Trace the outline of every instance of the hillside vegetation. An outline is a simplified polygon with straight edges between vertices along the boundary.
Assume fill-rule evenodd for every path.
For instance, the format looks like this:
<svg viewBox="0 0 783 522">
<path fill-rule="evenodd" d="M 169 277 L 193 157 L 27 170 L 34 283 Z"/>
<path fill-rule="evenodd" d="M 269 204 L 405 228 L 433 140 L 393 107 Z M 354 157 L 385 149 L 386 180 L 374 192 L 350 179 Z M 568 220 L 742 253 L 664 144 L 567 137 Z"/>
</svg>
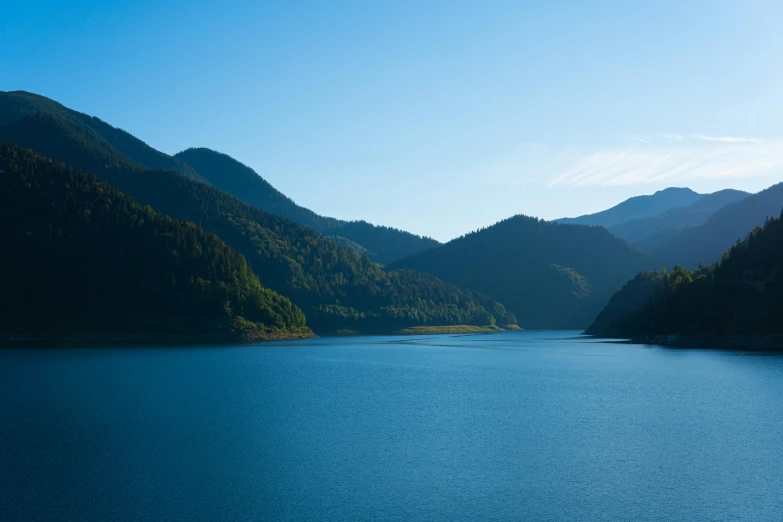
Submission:
<svg viewBox="0 0 783 522">
<path fill-rule="evenodd" d="M 677 265 L 670 273 L 639 274 L 615 295 L 586 332 L 594 335 L 617 337 L 635 337 L 649 335 L 710 335 L 783 333 L 783 220 L 771 219 L 751 232 L 744 241 L 738 242 L 725 253 L 719 262 L 690 271 Z"/>
<path fill-rule="evenodd" d="M 656 268 L 660 263 L 612 235 L 604 228 L 579 225 L 563 225 L 524 216 L 517 216 L 454 240 L 442 246 L 411 257 L 393 265 L 430 273 L 455 284 L 476 290 L 498 299 L 517 315 L 521 328 L 558 328 L 573 329 L 586 327 L 619 287 L 637 272 Z"/>
<path fill-rule="evenodd" d="M 143 336 L 155 335 L 218 338 L 274 338 L 308 335 L 303 312 L 287 299 L 261 286 L 243 256 L 190 221 L 175 220 L 140 204 L 101 180 L 53 161 L 0 142 L 0 235 L 4 247 L 0 262 L 4 276 L 0 281 L 0 331 L 3 335 L 92 334 Z"/>
<path fill-rule="evenodd" d="M 51 115 L 29 117 L 25 121 L 25 132 L 14 132 L 18 127 L 12 125 L 0 130 L 0 135 L 39 152 L 102 176 L 141 203 L 176 218 L 187 219 L 214 233 L 245 256 L 263 285 L 289 298 L 305 312 L 309 326 L 317 332 L 329 333 L 348 329 L 359 332 L 388 332 L 411 326 L 430 325 L 504 325 L 516 323 L 516 318 L 494 299 L 444 282 L 432 276 L 408 271 L 386 271 L 368 258 L 288 219 L 265 212 L 209 185 L 197 182 L 171 171 L 147 171 L 123 156 L 115 157 L 93 141 L 84 139 L 78 129 L 66 121 Z"/>
<path fill-rule="evenodd" d="M 191 165 L 215 187 L 225 191 L 252 205 L 272 213 L 289 219 L 330 237 L 340 242 L 344 239 L 355 244 L 374 261 L 386 264 L 431 248 L 440 245 L 435 240 L 418 236 L 398 229 L 373 225 L 363 221 L 345 221 L 319 215 L 310 210 L 300 206 L 280 192 L 250 168 L 227 155 L 204 148 L 192 148 L 179 153 L 175 156 Z"/>
<path fill-rule="evenodd" d="M 148 168 L 170 170 L 178 172 L 189 178 L 207 182 L 193 168 L 182 161 L 158 151 L 132 135 L 99 119 L 70 109 L 46 97 L 22 91 L 0 92 L 0 126 L 6 126 L 30 116 L 49 115 L 68 123 L 71 128 L 75 130 L 81 140 L 91 143 L 96 149 L 102 149 L 105 153 L 105 157 L 116 158 L 120 155 L 130 161 Z"/>
</svg>

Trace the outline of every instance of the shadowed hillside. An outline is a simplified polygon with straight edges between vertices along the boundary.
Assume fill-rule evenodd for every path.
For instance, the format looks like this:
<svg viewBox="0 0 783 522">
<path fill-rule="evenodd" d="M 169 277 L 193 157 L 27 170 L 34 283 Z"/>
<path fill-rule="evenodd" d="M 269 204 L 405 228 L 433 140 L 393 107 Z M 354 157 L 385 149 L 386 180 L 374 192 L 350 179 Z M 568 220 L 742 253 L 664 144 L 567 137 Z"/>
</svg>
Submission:
<svg viewBox="0 0 783 522">
<path fill-rule="evenodd" d="M 0 129 L 0 135 L 82 168 L 89 169 L 140 202 L 173 217 L 187 219 L 218 235 L 222 240 L 243 253 L 263 284 L 289 298 L 303 309 L 311 329 L 325 333 L 347 330 L 363 332 L 387 332 L 420 325 L 507 325 L 516 323 L 514 316 L 493 299 L 446 283 L 432 276 L 405 270 L 388 272 L 367 258 L 313 231 L 282 217 L 263 211 L 211 186 L 191 180 L 171 171 L 147 171 L 125 158 L 115 158 L 111 149 L 96 146 L 95 142 L 81 138 L 80 131 L 68 122 L 51 115 L 27 117 L 23 132 L 13 135 L 14 125 Z"/>
<path fill-rule="evenodd" d="M 527 328 L 585 328 L 615 291 L 637 271 L 656 268 L 659 263 L 649 256 L 629 246 L 603 228 L 578 225 L 562 225 L 524 216 L 516 216 L 449 242 L 443 246 L 404 260 L 394 265 L 430 273 L 453 283 L 488 294 L 503 302 L 518 316 L 520 326 Z"/>
<path fill-rule="evenodd" d="M 95 117 L 74 111 L 46 97 L 22 91 L 0 92 L 0 126 L 7 126 L 26 117 L 41 113 L 53 116 L 69 124 L 78 131 L 81 140 L 92 143 L 92 147 L 109 150 L 112 156 L 123 155 L 131 161 L 149 168 L 176 171 L 189 178 L 205 181 L 193 168 L 182 161 L 154 149 L 130 134 L 112 126 Z"/>
<path fill-rule="evenodd" d="M 769 334 L 783 332 L 783 220 L 771 219 L 751 232 L 744 241 L 733 246 L 722 257 L 719 263 L 689 271 L 677 265 L 670 273 L 639 274 L 615 295 L 587 331 L 595 336 L 630 337 L 657 335 L 702 335 Z"/>
<path fill-rule="evenodd" d="M 439 245 L 435 240 L 418 236 L 398 229 L 373 225 L 363 221 L 345 221 L 318 215 L 310 210 L 302 207 L 277 190 L 253 170 L 227 155 L 204 148 L 192 148 L 179 153 L 175 157 L 187 162 L 216 187 L 232 194 L 244 201 L 269 212 L 285 217 L 325 235 L 346 239 L 361 246 L 371 259 L 386 264 Z"/>
<path fill-rule="evenodd" d="M 0 236 L 7 255 L 0 256 L 0 266 L 5 277 L 0 280 L 0 333 L 32 336 L 85 334 L 94 335 L 164 336 L 247 338 L 285 337 L 307 335 L 303 313 L 288 300 L 261 285 L 243 257 L 217 237 L 190 222 L 172 219 L 138 203 L 105 182 L 28 151 L 0 142 L 0 219 L 4 224 Z"/>
<path fill-rule="evenodd" d="M 700 262 L 706 264 L 712 263 L 720 259 L 721 255 L 738 240 L 744 237 L 757 225 L 763 225 L 767 218 L 779 215 L 783 206 L 783 183 L 781 183 L 722 207 L 702 225 L 667 234 L 662 237 L 652 236 L 637 245 L 642 249 L 666 261 L 671 265 L 678 264 L 690 269 L 696 268 Z"/>
</svg>

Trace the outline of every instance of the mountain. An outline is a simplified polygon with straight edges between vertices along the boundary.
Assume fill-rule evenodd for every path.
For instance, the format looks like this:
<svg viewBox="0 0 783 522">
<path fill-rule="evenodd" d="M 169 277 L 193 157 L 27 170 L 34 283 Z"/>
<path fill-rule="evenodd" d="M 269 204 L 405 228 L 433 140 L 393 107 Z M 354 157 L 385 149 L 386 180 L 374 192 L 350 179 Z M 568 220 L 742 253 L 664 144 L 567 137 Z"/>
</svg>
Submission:
<svg viewBox="0 0 783 522">
<path fill-rule="evenodd" d="M 670 265 L 677 264 L 693 269 L 700 263 L 708 264 L 717 261 L 726 250 L 738 240 L 746 236 L 755 226 L 764 224 L 766 218 L 779 215 L 783 206 L 783 182 L 720 208 L 702 225 L 688 228 L 672 233 L 664 233 L 663 237 L 654 235 L 638 243 L 638 247 L 665 261 Z"/>
<path fill-rule="evenodd" d="M 307 228 L 243 202 L 224 192 L 168 172 L 147 172 L 114 178 L 113 183 L 142 202 L 172 216 L 193 220 L 214 233 L 244 254 L 264 285 L 288 297 L 304 310 L 309 325 L 316 332 L 330 333 L 345 330 L 360 332 L 388 332 L 419 325 L 506 325 L 515 323 L 515 318 L 494 300 L 443 282 L 434 277 L 406 270 L 387 272 L 375 263 Z"/>
<path fill-rule="evenodd" d="M 555 220 L 559 223 L 566 224 L 599 225 L 607 228 L 629 221 L 658 215 L 672 208 L 688 206 L 701 199 L 702 195 L 695 192 L 688 188 L 676 188 L 672 187 L 658 191 L 651 195 L 645 195 L 633 197 L 609 209 L 594 214 L 586 215 L 575 218 L 564 218 Z"/>
<path fill-rule="evenodd" d="M 158 151 L 123 130 L 113 127 L 97 118 L 69 109 L 57 102 L 42 96 L 22 91 L 14 91 L 8 92 L 0 91 L 0 127 L 7 126 L 31 116 L 40 115 L 50 115 L 68 124 L 82 140 L 91 143 L 93 147 L 107 151 L 109 157 L 125 156 L 128 160 L 151 169 L 172 170 L 192 179 L 207 182 L 193 168 L 182 161 Z"/>
<path fill-rule="evenodd" d="M 664 335 L 681 336 L 706 335 L 710 336 L 776 334 L 783 332 L 783 221 L 773 218 L 751 232 L 744 241 L 732 247 L 718 263 L 691 271 L 678 266 L 670 273 L 640 274 L 615 294 L 586 332 L 594 335 L 617 337 L 635 337 Z"/>
<path fill-rule="evenodd" d="M 375 261 L 386 264 L 431 248 L 440 245 L 436 240 L 419 236 L 397 229 L 373 225 L 363 221 L 345 221 L 319 215 L 310 210 L 300 206 L 276 189 L 253 170 L 227 155 L 204 148 L 191 148 L 179 153 L 174 156 L 194 167 L 205 178 L 216 187 L 227 192 L 252 205 L 267 211 L 287 218 L 339 241 L 346 239 L 353 244 L 358 244 L 361 250 Z"/>
<path fill-rule="evenodd" d="M 634 244 L 652 236 L 683 228 L 691 227 L 705 222 L 716 212 L 721 208 L 729 204 L 740 200 L 749 195 L 747 192 L 730 189 L 726 189 L 710 194 L 706 194 L 688 206 L 672 208 L 660 214 L 650 217 L 632 220 L 609 227 L 610 232 Z"/>
<path fill-rule="evenodd" d="M 263 285 L 289 298 L 304 311 L 309 326 L 317 332 L 328 333 L 346 330 L 361 332 L 389 332 L 412 326 L 429 325 L 515 325 L 515 317 L 495 300 L 441 281 L 435 277 L 406 270 L 387 272 L 366 257 L 288 219 L 263 211 L 211 186 L 187 178 L 175 172 L 143 170 L 127 158 L 108 155 L 114 151 L 81 136 L 80 130 L 68 122 L 49 114 L 25 118 L 23 133 L 13 135 L 14 125 L 0 128 L 0 135 L 15 142 L 80 168 L 89 169 L 141 203 L 173 217 L 191 221 L 216 234 L 225 242 L 243 254 Z"/>
<path fill-rule="evenodd" d="M 103 181 L 28 151 L 0 142 L 0 235 L 5 255 L 0 255 L 0 310 L 0 334 L 45 335 L 81 335 L 178 336 L 215 338 L 230 337 L 264 338 L 308 335 L 303 313 L 287 299 L 262 287 L 243 257 L 215 236 L 192 223 L 167 217 L 140 204 Z"/>
<path fill-rule="evenodd" d="M 655 259 L 631 247 L 624 241 L 613 236 L 605 228 L 580 225 L 563 225 L 524 216 L 517 216 L 500 222 L 488 228 L 471 233 L 438 247 L 403 260 L 393 265 L 430 273 L 452 283 L 479 291 L 498 299 L 517 315 L 521 327 L 529 328 L 575 329 L 587 326 L 614 292 L 637 272 L 656 268 L 659 264 Z"/>
<path fill-rule="evenodd" d="M 101 158 L 107 158 L 111 162 L 122 162 L 135 165 L 137 169 L 170 170 L 178 172 L 189 178 L 209 184 L 213 181 L 218 187 L 260 208 L 287 218 L 331 237 L 336 241 L 383 264 L 408 256 L 438 245 L 437 241 L 389 227 L 377 226 L 361 221 L 344 221 L 318 215 L 298 205 L 278 191 L 251 169 L 228 156 L 206 149 L 189 149 L 173 157 L 156 150 L 135 137 L 96 118 L 70 109 L 46 97 L 22 91 L 0 92 L 0 128 L 12 126 L 18 127 L 6 132 L 2 139 L 9 140 L 25 132 L 25 125 L 33 133 L 36 126 L 30 122 L 38 118 L 54 118 L 65 123 L 73 131 L 74 139 L 86 142 L 86 149 L 101 149 Z M 202 167 L 205 175 L 198 171 Z"/>
</svg>

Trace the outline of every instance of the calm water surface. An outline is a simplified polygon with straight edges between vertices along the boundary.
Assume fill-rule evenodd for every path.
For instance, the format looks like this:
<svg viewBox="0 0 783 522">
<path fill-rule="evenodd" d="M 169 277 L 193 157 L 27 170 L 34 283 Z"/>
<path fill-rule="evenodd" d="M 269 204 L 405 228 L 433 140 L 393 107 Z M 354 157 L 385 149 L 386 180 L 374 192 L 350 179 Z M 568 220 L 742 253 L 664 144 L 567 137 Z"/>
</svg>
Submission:
<svg viewBox="0 0 783 522">
<path fill-rule="evenodd" d="M 597 342 L 568 332 L 525 332 L 482 336 L 374 337 L 320 340 L 235 347 L 0 349 L 0 520 L 472 520 L 782 520 L 783 508 L 783 356 L 706 350 L 678 350 Z"/>
</svg>

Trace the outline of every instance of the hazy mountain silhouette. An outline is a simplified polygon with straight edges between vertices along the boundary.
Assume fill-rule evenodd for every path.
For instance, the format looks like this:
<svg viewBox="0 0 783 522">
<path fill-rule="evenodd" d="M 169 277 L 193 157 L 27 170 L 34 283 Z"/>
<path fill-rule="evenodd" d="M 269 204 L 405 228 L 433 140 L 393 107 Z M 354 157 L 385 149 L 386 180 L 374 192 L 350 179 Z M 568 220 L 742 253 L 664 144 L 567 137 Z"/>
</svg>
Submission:
<svg viewBox="0 0 783 522">
<path fill-rule="evenodd" d="M 609 231 L 617 236 L 637 244 L 648 237 L 668 231 L 696 225 L 703 223 L 722 207 L 746 197 L 750 194 L 740 190 L 726 189 L 710 194 L 706 194 L 688 206 L 672 208 L 660 214 L 650 217 L 633 220 L 609 227 Z"/>
<path fill-rule="evenodd" d="M 679 264 L 687 268 L 694 269 L 700 262 L 707 264 L 717 261 L 723 253 L 738 240 L 744 238 L 755 226 L 764 224 L 766 218 L 779 215 L 783 206 L 783 182 L 765 190 L 724 206 L 714 213 L 704 224 L 677 231 L 652 236 L 638 243 L 638 247 L 668 262 L 669 265 Z"/>
<path fill-rule="evenodd" d="M 573 218 L 563 218 L 556 220 L 560 224 L 568 224 L 598 225 L 608 228 L 633 220 L 654 216 L 673 208 L 687 206 L 701 199 L 702 195 L 695 192 L 688 188 L 678 188 L 672 187 L 658 191 L 651 195 L 643 195 L 630 198 L 615 206 L 600 212 Z"/>
</svg>

